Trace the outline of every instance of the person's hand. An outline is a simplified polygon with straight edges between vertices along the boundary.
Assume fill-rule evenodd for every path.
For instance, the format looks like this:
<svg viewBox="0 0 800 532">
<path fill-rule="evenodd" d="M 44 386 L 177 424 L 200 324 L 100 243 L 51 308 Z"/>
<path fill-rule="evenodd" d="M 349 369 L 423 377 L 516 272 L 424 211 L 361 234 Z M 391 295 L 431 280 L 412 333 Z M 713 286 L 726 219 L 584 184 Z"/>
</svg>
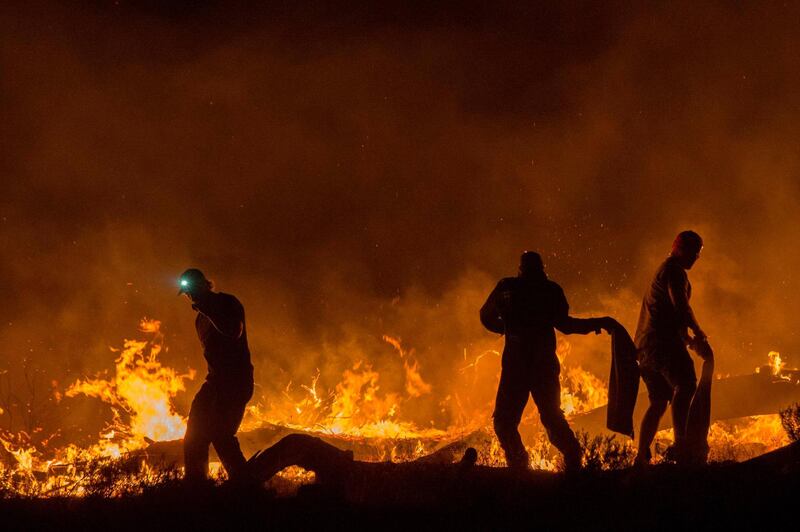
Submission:
<svg viewBox="0 0 800 532">
<path fill-rule="evenodd" d="M 708 337 L 702 330 L 698 328 L 694 332 L 694 338 L 691 340 L 696 343 L 698 342 L 705 341 L 706 341 Z"/>
<path fill-rule="evenodd" d="M 713 351 L 705 335 L 701 336 L 696 335 L 690 342 L 689 347 L 696 352 L 698 356 L 705 360 L 713 360 Z"/>
<path fill-rule="evenodd" d="M 184 296 L 190 301 L 191 305 L 191 308 L 196 311 L 200 311 L 199 310 L 197 303 L 195 299 L 190 293 L 186 292 L 185 291 Z"/>
<path fill-rule="evenodd" d="M 605 316 L 598 319 L 598 323 L 600 327 L 604 331 L 609 334 L 613 334 L 614 331 L 621 326 L 616 320 L 609 316 Z"/>
<path fill-rule="evenodd" d="M 683 331 L 685 332 L 681 332 L 680 336 L 684 346 L 688 346 L 693 349 L 692 345 L 694 340 L 692 338 L 688 333 L 688 331 Z"/>
</svg>

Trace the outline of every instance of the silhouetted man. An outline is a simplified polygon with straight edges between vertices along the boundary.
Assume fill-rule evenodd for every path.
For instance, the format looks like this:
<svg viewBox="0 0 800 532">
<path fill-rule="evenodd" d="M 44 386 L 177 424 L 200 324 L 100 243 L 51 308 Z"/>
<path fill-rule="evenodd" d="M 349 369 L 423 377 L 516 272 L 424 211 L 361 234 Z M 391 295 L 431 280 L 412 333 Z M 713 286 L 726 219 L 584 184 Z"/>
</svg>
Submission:
<svg viewBox="0 0 800 532">
<path fill-rule="evenodd" d="M 208 366 L 208 374 L 204 383 L 192 402 L 184 442 L 184 455 L 186 480 L 190 482 L 204 481 L 207 476 L 209 443 L 213 445 L 231 480 L 247 479 L 246 461 L 241 451 L 236 433 L 244 415 L 245 408 L 253 393 L 253 372 L 247 340 L 244 310 L 242 305 L 233 295 L 213 291 L 211 282 L 198 269 L 189 269 L 182 274 L 179 281 L 179 294 L 186 294 L 192 302 L 192 307 L 197 313 L 195 324 Z"/>
<path fill-rule="evenodd" d="M 697 380 L 693 361 L 687 349 L 690 345 L 703 358 L 713 357 L 705 335 L 699 324 L 690 305 L 691 287 L 687 273 L 699 258 L 703 245 L 701 237 L 693 231 L 684 231 L 675 238 L 670 255 L 659 267 L 644 297 L 635 338 L 641 374 L 648 391 L 650 405 L 643 418 L 640 433 L 638 461 L 640 465 L 648 464 L 651 458 L 650 447 L 657 431 L 660 420 L 671 402 L 676 456 L 680 461 L 686 454 L 687 423 L 690 406 L 696 390 Z M 690 337 L 688 330 L 693 331 L 694 337 Z"/>
<path fill-rule="evenodd" d="M 527 251 L 521 257 L 518 277 L 501 279 L 480 310 L 481 323 L 490 331 L 505 335 L 505 346 L 502 358 L 502 370 L 493 417 L 495 431 L 509 466 L 517 468 L 529 468 L 529 457 L 517 429 L 530 393 L 539 411 L 541 420 L 550 440 L 563 453 L 566 470 L 572 470 L 581 468 L 582 450 L 562 411 L 560 403 L 560 364 L 556 354 L 556 339 L 554 327 L 566 334 L 611 331 L 617 324 L 612 318 L 577 319 L 569 316 L 569 307 L 561 286 L 547 279 L 540 254 Z"/>
</svg>

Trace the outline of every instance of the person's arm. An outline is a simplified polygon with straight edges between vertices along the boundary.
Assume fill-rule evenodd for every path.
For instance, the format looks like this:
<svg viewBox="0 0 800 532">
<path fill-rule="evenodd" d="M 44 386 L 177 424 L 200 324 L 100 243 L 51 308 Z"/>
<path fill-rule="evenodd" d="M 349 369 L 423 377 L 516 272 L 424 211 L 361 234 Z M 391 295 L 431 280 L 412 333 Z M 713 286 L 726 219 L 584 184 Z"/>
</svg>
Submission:
<svg viewBox="0 0 800 532">
<path fill-rule="evenodd" d="M 480 320 L 484 327 L 490 331 L 496 333 L 501 334 L 505 334 L 505 324 L 502 318 L 501 314 L 499 301 L 502 296 L 501 281 L 490 294 L 480 310 Z"/>
<path fill-rule="evenodd" d="M 701 340 L 707 337 L 700 327 L 689 302 L 688 285 L 688 278 L 682 270 L 680 271 L 675 271 L 669 276 L 668 285 L 669 296 L 673 304 L 681 326 L 686 326 L 694 332 L 696 340 Z"/>
<path fill-rule="evenodd" d="M 205 315 L 216 329 L 225 336 L 236 339 L 241 337 L 244 328 L 243 317 L 243 310 L 240 304 L 234 300 L 226 301 L 214 301 L 210 298 L 202 303 L 197 302 L 193 305 L 197 311 Z"/>
<path fill-rule="evenodd" d="M 556 311 L 554 325 L 556 329 L 565 334 L 587 334 L 592 332 L 599 333 L 602 328 L 610 333 L 616 323 L 611 317 L 581 319 L 573 317 L 569 315 L 569 306 L 566 298 L 559 286 L 557 296 Z"/>
</svg>

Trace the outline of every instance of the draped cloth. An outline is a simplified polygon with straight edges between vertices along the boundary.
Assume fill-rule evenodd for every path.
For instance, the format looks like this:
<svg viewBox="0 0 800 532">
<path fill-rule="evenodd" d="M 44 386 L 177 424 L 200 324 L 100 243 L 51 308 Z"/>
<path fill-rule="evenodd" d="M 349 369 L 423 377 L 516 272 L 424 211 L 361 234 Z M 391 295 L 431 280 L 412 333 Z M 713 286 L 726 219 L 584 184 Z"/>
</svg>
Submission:
<svg viewBox="0 0 800 532">
<path fill-rule="evenodd" d="M 704 464 L 707 460 L 709 449 L 707 439 L 710 426 L 711 396 L 715 360 L 713 351 L 706 341 L 695 347 L 698 354 L 703 360 L 701 374 L 688 414 L 686 435 L 689 457 L 693 462 Z"/>
<path fill-rule="evenodd" d="M 620 325 L 612 331 L 612 357 L 609 384 L 609 394 L 606 425 L 609 430 L 634 438 L 633 415 L 638 394 L 640 375 L 638 363 L 636 346 L 625 328 Z"/>
</svg>

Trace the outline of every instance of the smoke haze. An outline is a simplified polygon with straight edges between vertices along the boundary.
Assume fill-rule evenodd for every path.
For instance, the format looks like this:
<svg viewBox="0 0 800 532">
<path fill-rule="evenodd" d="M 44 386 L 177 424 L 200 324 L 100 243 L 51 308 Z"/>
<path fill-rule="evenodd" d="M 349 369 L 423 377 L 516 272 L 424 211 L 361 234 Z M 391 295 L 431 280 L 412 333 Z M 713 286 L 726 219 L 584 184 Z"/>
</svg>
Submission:
<svg viewBox="0 0 800 532">
<path fill-rule="evenodd" d="M 378 11 L 319 3 L 268 8 L 233 2 L 206 2 L 185 10 L 148 2 L 12 2 L 1 7 L 0 234 L 0 365 L 12 387 L 22 388 L 24 368 L 33 368 L 63 386 L 82 375 L 112 368 L 113 352 L 144 315 L 162 320 L 170 347 L 164 361 L 175 367 L 205 369 L 188 303 L 175 295 L 177 274 L 196 266 L 244 303 L 260 395 L 270 397 L 291 381 L 307 380 L 318 367 L 329 386 L 355 361 L 363 358 L 381 371 L 387 389 L 402 387 L 402 364 L 382 335 L 398 336 L 415 353 L 434 396 L 415 400 L 415 416 L 431 420 L 468 360 L 503 343 L 481 328 L 476 312 L 498 278 L 515 274 L 519 253 L 526 248 L 542 251 L 549 276 L 561 284 L 577 315 L 614 315 L 633 332 L 644 287 L 679 230 L 693 228 L 706 238 L 703 256 L 691 273 L 697 316 L 716 348 L 720 373 L 744 373 L 765 362 L 767 350 L 780 350 L 791 366 L 800 363 L 798 284 L 800 78 L 798 8 L 769 3 L 669 3 L 647 9 L 612 3 L 563 3 L 557 7 L 453 5 L 414 11 L 401 3 Z M 575 340 L 570 358 L 604 378 L 609 365 L 608 340 L 592 336 Z"/>
</svg>

